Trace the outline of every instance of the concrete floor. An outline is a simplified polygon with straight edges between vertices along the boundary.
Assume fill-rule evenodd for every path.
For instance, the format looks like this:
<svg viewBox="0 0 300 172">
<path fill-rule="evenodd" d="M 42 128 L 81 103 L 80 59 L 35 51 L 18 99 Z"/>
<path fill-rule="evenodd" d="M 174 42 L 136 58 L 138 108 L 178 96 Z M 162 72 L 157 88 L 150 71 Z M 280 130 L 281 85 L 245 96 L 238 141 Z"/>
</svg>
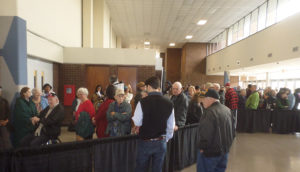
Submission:
<svg viewBox="0 0 300 172">
<path fill-rule="evenodd" d="M 234 142 L 230 152 L 228 165 L 227 172 L 300 172 L 300 135 L 295 135 L 261 134 L 255 133 L 257 134 L 238 134 L 236 139 Z M 66 127 L 62 127 L 62 134 L 59 138 L 64 142 L 75 141 L 75 133 L 67 131 Z M 181 171 L 182 172 L 196 172 L 196 165 L 194 165 Z"/>
</svg>

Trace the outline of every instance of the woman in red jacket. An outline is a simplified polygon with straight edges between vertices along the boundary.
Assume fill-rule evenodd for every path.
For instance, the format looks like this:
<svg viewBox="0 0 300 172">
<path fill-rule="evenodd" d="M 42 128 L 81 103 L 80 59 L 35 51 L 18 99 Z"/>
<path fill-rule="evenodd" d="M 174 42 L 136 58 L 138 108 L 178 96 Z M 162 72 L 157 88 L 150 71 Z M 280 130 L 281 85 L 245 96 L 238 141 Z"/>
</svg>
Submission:
<svg viewBox="0 0 300 172">
<path fill-rule="evenodd" d="M 106 100 L 102 103 L 95 116 L 96 126 L 96 131 L 98 138 L 104 138 L 109 136 L 110 135 L 106 134 L 105 133 L 107 126 L 108 122 L 106 118 L 106 113 L 110 104 L 113 102 L 114 102 L 115 88 L 113 85 L 109 85 L 106 90 Z"/>
<path fill-rule="evenodd" d="M 89 114 L 91 122 L 92 121 L 94 121 L 95 115 L 95 111 L 94 107 L 92 103 L 88 98 L 88 92 L 87 88 L 84 88 L 82 87 L 78 89 L 77 94 L 77 95 L 80 100 L 80 104 L 75 114 L 75 120 L 77 124 L 81 111 L 82 112 L 87 112 Z M 76 134 L 76 140 L 78 141 L 83 140 L 92 139 L 93 135 L 92 133 L 90 136 L 84 138 Z"/>
</svg>

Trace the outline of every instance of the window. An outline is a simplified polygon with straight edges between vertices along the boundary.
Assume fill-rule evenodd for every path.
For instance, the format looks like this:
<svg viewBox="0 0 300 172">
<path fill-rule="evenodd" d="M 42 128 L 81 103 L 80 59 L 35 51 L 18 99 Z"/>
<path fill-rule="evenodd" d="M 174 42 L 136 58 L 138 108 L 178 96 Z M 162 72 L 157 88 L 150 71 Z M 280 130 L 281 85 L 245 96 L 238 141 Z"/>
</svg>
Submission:
<svg viewBox="0 0 300 172">
<path fill-rule="evenodd" d="M 282 88 L 286 87 L 285 86 L 285 81 L 284 80 L 280 80 L 279 83 L 279 89 Z"/>
<path fill-rule="evenodd" d="M 294 81 L 292 80 L 288 80 L 287 83 L 286 87 L 289 88 L 293 93 L 294 91 Z"/>
<path fill-rule="evenodd" d="M 259 7 L 258 18 L 258 31 L 262 30 L 264 29 L 266 25 L 266 21 L 267 7 L 267 3 L 264 3 L 263 5 Z"/>
<path fill-rule="evenodd" d="M 276 81 L 272 81 L 271 84 L 272 89 L 277 89 L 278 87 L 278 82 Z"/>
<path fill-rule="evenodd" d="M 250 24 L 251 14 L 249 14 L 249 15 L 245 17 L 244 26 L 244 38 L 248 37 L 250 33 Z"/>
<path fill-rule="evenodd" d="M 267 27 L 275 23 L 276 22 L 276 18 L 277 4 L 277 0 L 270 0 L 268 1 L 267 16 L 267 25 L 266 25 Z"/>
<path fill-rule="evenodd" d="M 244 23 L 245 19 L 244 18 L 238 22 L 238 40 L 240 40 L 244 38 Z"/>
<path fill-rule="evenodd" d="M 233 43 L 237 42 L 238 34 L 238 23 L 235 23 L 233 27 L 232 41 Z"/>
<path fill-rule="evenodd" d="M 257 32 L 258 22 L 258 9 L 257 9 L 251 13 L 251 23 L 250 26 L 251 24 L 250 34 L 253 34 Z"/>
<path fill-rule="evenodd" d="M 300 80 L 297 80 L 295 84 L 296 89 L 299 88 L 300 88 Z"/>
<path fill-rule="evenodd" d="M 222 34 L 222 40 L 221 45 L 221 49 L 225 48 L 226 46 L 227 34 L 226 29 Z"/>
<path fill-rule="evenodd" d="M 231 45 L 233 43 L 232 39 L 233 35 L 233 27 L 232 25 L 229 29 L 228 34 L 228 45 Z"/>
</svg>

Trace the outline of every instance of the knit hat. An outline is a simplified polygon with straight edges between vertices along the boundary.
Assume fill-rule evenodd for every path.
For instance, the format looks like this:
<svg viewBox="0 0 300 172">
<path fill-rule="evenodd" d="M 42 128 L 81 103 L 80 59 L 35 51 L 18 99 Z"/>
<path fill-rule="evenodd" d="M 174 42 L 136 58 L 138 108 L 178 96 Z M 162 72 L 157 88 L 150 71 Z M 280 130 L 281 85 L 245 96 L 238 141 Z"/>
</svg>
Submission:
<svg viewBox="0 0 300 172">
<path fill-rule="evenodd" d="M 226 85 L 226 87 L 230 87 L 230 83 L 226 83 L 225 87 Z"/>
<path fill-rule="evenodd" d="M 220 99 L 220 97 L 217 91 L 213 89 L 208 89 L 208 90 L 205 95 L 205 97 L 210 97 L 216 99 Z"/>
</svg>

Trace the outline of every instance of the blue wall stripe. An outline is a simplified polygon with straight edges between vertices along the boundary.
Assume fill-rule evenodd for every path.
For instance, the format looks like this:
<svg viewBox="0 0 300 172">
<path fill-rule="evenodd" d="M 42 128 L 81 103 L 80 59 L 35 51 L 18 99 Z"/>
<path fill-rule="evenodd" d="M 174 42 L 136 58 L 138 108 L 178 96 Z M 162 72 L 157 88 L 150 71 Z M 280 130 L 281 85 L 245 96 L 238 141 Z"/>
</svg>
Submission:
<svg viewBox="0 0 300 172">
<path fill-rule="evenodd" d="M 13 19 L 6 41 L 3 48 L 2 55 L 3 56 L 12 75 L 16 85 L 27 85 L 27 49 L 26 28 L 26 21 L 20 18 L 15 16 Z"/>
</svg>

